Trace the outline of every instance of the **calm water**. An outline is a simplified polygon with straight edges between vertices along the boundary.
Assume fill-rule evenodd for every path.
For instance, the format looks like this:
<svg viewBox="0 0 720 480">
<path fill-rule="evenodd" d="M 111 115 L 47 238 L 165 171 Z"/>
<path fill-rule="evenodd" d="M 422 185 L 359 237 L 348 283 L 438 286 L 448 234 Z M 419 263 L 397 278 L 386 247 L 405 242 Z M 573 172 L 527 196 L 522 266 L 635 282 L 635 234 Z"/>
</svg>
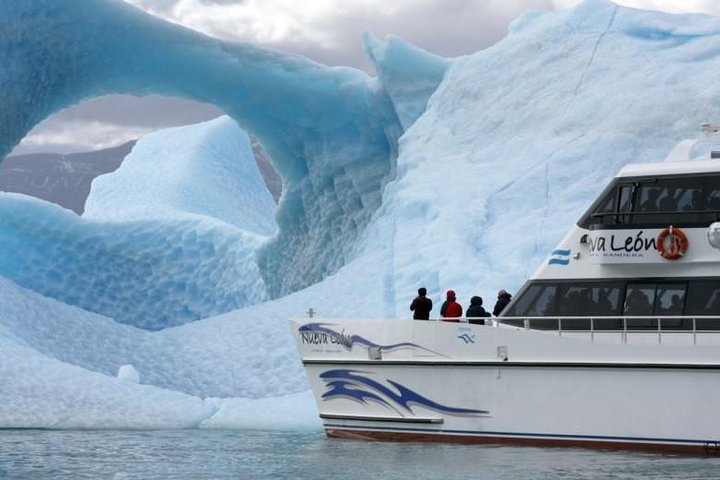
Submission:
<svg viewBox="0 0 720 480">
<path fill-rule="evenodd" d="M 254 479 L 277 478 L 308 479 L 458 479 L 462 478 L 524 480 L 561 479 L 720 479 L 720 459 L 668 456 L 632 453 L 602 452 L 578 449 L 554 449 L 424 444 L 420 443 L 379 443 L 329 439 L 319 432 L 305 433 L 250 431 L 74 431 L 0 430 L 0 479 L 76 479 L 91 478 L 114 479 Z"/>
</svg>

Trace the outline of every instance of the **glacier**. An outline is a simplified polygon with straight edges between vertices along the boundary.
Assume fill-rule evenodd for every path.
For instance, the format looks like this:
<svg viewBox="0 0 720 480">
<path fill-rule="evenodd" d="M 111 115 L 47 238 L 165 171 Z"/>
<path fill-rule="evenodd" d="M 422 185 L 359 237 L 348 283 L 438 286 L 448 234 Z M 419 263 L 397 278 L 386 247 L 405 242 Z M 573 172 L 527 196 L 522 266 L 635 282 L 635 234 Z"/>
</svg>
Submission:
<svg viewBox="0 0 720 480">
<path fill-rule="evenodd" d="M 681 139 L 697 136 L 699 124 L 715 119 L 720 89 L 712 77 L 720 65 L 720 19 L 702 15 L 675 15 L 631 9 L 603 0 L 589 0 L 574 9 L 552 13 L 529 12 L 513 22 L 508 37 L 481 52 L 455 59 L 442 59 L 389 36 L 384 42 L 366 36 L 364 48 L 376 66 L 377 78 L 347 68 L 327 68 L 301 58 L 244 45 L 227 44 L 151 18 L 116 2 L 98 0 L 72 12 L 68 2 L 37 1 L 0 5 L 0 20 L 11 37 L 45 21 L 61 31 L 80 16 L 94 14 L 134 37 L 120 47 L 105 38 L 95 46 L 80 41 L 103 22 L 90 18 L 87 31 L 66 32 L 67 43 L 19 42 L 2 55 L 11 67 L 0 73 L 0 84 L 16 94 L 0 114 L 0 141 L 5 153 L 42 117 L 82 99 L 114 91 L 174 94 L 213 102 L 229 114 L 207 124 L 160 132 L 143 139 L 122 168 L 93 184 L 86 216 L 80 217 L 39 200 L 10 194 L 0 196 L 0 345 L 8 360 L 0 363 L 0 426 L 69 428 L 223 428 L 320 428 L 286 321 L 312 308 L 322 317 L 410 318 L 408 306 L 418 286 L 425 286 L 437 303 L 446 288 L 456 289 L 461 303 L 480 293 L 490 303 L 499 287 L 515 291 L 622 165 L 660 160 Z M 213 155 L 246 138 L 238 126 L 261 138 L 285 184 L 280 205 L 246 203 L 262 199 L 260 180 L 243 155 Z M 174 302 L 191 302 L 173 278 L 196 278 L 198 311 L 178 322 Z M 130 247 L 144 255 L 137 271 L 112 263 Z M 142 277 L 150 284 L 169 281 L 167 288 L 144 305 Z M 85 50 L 91 46 L 126 63 L 107 66 Z M 240 292 L 255 292 L 237 307 L 218 299 Z M 75 289 L 92 300 L 61 298 L 86 279 L 98 280 Z M 141 382 L 125 381 L 119 369 L 130 364 Z M 222 264 L 239 276 L 235 279 L 213 277 Z M 96 79 L 86 79 L 91 65 L 109 67 Z M 135 51 L 136 39 L 153 43 L 142 53 Z M 73 61 L 45 62 L 61 51 Z M 127 302 L 136 312 L 113 311 Z M 98 291 L 109 278 L 114 288 Z M 181 82 L 157 68 L 171 69 Z M 237 168 L 242 178 L 226 178 Z"/>
</svg>

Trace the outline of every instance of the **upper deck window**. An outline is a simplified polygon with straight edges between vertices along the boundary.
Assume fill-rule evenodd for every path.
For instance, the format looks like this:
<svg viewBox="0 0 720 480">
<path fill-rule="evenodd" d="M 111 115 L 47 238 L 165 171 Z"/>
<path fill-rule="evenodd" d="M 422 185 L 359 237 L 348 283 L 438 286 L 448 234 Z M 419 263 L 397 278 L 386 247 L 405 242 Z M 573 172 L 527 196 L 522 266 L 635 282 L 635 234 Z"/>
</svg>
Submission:
<svg viewBox="0 0 720 480">
<path fill-rule="evenodd" d="M 616 179 L 592 206 L 579 223 L 581 227 L 589 229 L 663 227 L 670 225 L 681 227 L 706 226 L 720 219 L 720 174 L 705 175 L 625 178 Z"/>
</svg>

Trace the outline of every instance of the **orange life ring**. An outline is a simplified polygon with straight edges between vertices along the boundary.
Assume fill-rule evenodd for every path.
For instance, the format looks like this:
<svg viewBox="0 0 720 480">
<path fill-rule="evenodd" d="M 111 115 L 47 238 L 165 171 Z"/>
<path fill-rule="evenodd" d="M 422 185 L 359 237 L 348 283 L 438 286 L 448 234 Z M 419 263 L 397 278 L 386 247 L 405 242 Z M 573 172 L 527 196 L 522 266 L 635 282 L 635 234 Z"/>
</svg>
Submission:
<svg viewBox="0 0 720 480">
<path fill-rule="evenodd" d="M 670 260 L 676 260 L 684 255 L 689 245 L 687 237 L 681 229 L 670 226 L 661 231 L 656 240 L 656 247 L 660 255 L 664 258 Z"/>
</svg>

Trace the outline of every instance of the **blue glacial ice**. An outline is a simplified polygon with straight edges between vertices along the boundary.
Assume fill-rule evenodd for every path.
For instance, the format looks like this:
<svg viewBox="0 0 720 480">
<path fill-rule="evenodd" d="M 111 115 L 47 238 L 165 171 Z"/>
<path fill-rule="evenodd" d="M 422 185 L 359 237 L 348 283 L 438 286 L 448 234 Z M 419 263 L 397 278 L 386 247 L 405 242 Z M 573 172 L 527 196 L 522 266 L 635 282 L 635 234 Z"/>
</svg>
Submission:
<svg viewBox="0 0 720 480">
<path fill-rule="evenodd" d="M 318 428 L 314 407 L 285 321 L 312 307 L 324 317 L 409 317 L 408 304 L 418 286 L 425 285 L 437 301 L 446 287 L 457 290 L 462 301 L 477 293 L 491 300 L 498 288 L 516 290 L 613 175 L 623 164 L 661 160 L 680 139 L 695 136 L 700 123 L 713 120 L 720 101 L 720 86 L 712 77 L 720 68 L 720 19 L 701 15 L 672 15 L 628 9 L 603 0 L 592 0 L 566 12 L 525 14 L 512 25 L 508 37 L 487 49 L 460 59 L 442 60 L 391 37 L 384 44 L 368 37 L 365 46 L 379 73 L 376 79 L 351 69 L 326 68 L 298 57 L 220 42 L 143 15 L 117 2 L 95 1 L 71 11 L 68 2 L 7 2 L 0 7 L 0 23 L 23 18 L 0 31 L 26 39 L 2 54 L 12 67 L 0 73 L 0 85 L 17 94 L 0 113 L 0 143 L 6 151 L 45 115 L 90 96 L 117 91 L 182 95 L 219 104 L 242 128 L 257 135 L 272 155 L 287 190 L 271 223 L 272 210 L 253 218 L 236 196 L 257 186 L 259 179 L 248 171 L 228 185 L 223 173 L 242 166 L 213 162 L 213 143 L 229 145 L 225 134 L 242 137 L 227 118 L 179 131 L 182 138 L 202 138 L 211 129 L 206 150 L 197 145 L 198 158 L 215 166 L 206 170 L 186 157 L 176 167 L 217 196 L 200 197 L 162 188 L 189 184 L 172 177 L 174 160 L 135 151 L 124 168 L 94 184 L 88 217 L 79 217 L 35 199 L 4 194 L 0 199 L 2 262 L 7 263 L 0 280 L 0 347 L 12 361 L 0 363 L 0 426 L 169 426 L 182 427 L 263 426 Z M 118 264 L 112 259 L 129 247 L 145 253 L 136 271 L 118 274 L 114 288 L 103 290 L 103 282 L 84 285 L 93 304 L 143 302 L 142 294 L 127 302 L 124 298 L 148 273 L 157 282 L 193 277 L 203 293 L 218 288 L 217 298 L 199 298 L 197 306 L 218 308 L 194 323 L 175 322 L 170 299 L 182 302 L 193 295 L 171 285 L 149 305 L 127 307 L 166 316 L 161 324 L 128 322 L 143 329 L 119 323 L 122 315 L 61 297 L 84 277 L 105 280 Z M 61 30 L 88 14 L 88 30 L 67 31 L 68 44 L 52 44 L 19 34 L 46 21 Z M 96 47 L 81 40 L 109 23 L 134 37 L 121 47 L 104 38 Z M 170 153 L 178 131 L 166 131 L 144 139 L 160 153 Z M 216 299 L 240 291 L 258 293 L 240 309 Z M 22 280 L 22 271 L 53 273 L 59 290 L 47 291 L 48 279 Z M 221 265 L 233 265 L 242 277 L 229 281 L 212 277 Z M 118 380 L 118 370 L 131 364 L 141 383 Z M 92 58 L 92 47 L 122 61 Z M 73 61 L 46 62 L 62 52 Z M 168 177 L 139 189 L 152 175 Z M 28 78 L 25 91 L 9 79 Z M 98 78 L 84 75 L 103 66 Z M 140 51 L 135 38 L 150 46 Z"/>
<path fill-rule="evenodd" d="M 141 139 L 117 171 L 95 178 L 86 203 L 83 218 L 101 221 L 110 221 L 151 219 L 156 220 L 181 216 L 211 218 L 234 226 L 244 231 L 265 237 L 272 235 L 277 230 L 274 221 L 275 205 L 256 165 L 248 135 L 229 117 L 221 117 L 201 124 L 158 131 Z"/>
<path fill-rule="evenodd" d="M 155 330 L 222 313 L 267 299 L 266 288 L 257 266 L 256 251 L 275 231 L 273 220 L 275 206 L 255 163 L 247 136 L 230 118 L 222 117 L 203 124 L 160 131 L 141 139 L 118 171 L 94 180 L 83 218 L 55 205 L 18 195 L 0 193 L 0 214 L 4 221 L 0 233 L 0 274 L 29 289 L 130 325 Z"/>
<path fill-rule="evenodd" d="M 259 264 L 269 295 L 274 298 L 312 284 L 339 270 L 354 249 L 354 240 L 380 204 L 382 187 L 391 178 L 401 127 L 387 93 L 375 79 L 356 69 L 323 66 L 302 57 L 276 52 L 251 45 L 224 42 L 163 21 L 118 0 L 95 0 L 86 2 L 33 0 L 0 3 L 1 87 L 4 105 L 0 112 L 0 156 L 4 156 L 40 121 L 61 109 L 95 97 L 112 93 L 155 94 L 188 98 L 218 106 L 263 143 L 284 183 L 284 194 L 276 216 L 279 232 L 259 251 Z"/>
<path fill-rule="evenodd" d="M 265 238 L 208 217 L 178 216 L 156 221 L 151 219 L 111 222 L 84 219 L 60 207 L 16 194 L 0 193 L 0 214 L 2 221 L 0 232 L 0 273 L 20 285 L 69 304 L 109 316 L 120 322 L 151 330 L 155 330 L 184 323 L 256 303 L 266 298 L 266 291 L 258 269 L 255 252 Z"/>
</svg>

